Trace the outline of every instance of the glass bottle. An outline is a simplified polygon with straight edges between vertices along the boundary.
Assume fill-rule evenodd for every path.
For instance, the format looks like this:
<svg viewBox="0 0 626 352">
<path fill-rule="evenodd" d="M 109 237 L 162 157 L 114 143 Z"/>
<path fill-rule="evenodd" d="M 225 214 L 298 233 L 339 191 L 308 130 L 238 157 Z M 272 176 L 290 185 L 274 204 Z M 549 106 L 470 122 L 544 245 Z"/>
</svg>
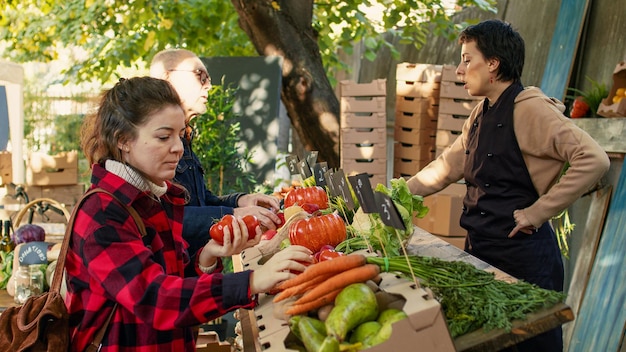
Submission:
<svg viewBox="0 0 626 352">
<path fill-rule="evenodd" d="M 14 250 L 15 246 L 15 244 L 12 240 L 10 234 L 11 225 L 10 220 L 5 220 L 4 223 L 4 230 L 0 239 L 0 251 L 2 251 L 6 253 L 8 253 Z"/>
</svg>

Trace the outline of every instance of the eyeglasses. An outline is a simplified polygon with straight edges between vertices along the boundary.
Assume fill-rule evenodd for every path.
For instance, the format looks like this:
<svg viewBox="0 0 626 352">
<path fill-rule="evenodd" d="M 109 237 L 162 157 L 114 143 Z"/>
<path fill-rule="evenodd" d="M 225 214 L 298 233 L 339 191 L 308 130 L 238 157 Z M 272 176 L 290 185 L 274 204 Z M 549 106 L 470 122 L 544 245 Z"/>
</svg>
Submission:
<svg viewBox="0 0 626 352">
<path fill-rule="evenodd" d="M 209 85 L 211 85 L 211 81 L 209 75 L 207 74 L 209 73 L 204 70 L 200 69 L 190 70 L 182 70 L 172 69 L 168 71 L 171 72 L 190 72 L 195 74 L 198 78 L 202 86 Z"/>
</svg>

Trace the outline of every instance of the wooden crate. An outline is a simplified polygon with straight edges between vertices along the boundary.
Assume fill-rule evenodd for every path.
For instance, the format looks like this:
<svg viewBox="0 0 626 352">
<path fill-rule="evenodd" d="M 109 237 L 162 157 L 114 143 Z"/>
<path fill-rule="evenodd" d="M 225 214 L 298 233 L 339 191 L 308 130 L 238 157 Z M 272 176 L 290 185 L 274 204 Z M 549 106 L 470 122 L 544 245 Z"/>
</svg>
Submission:
<svg viewBox="0 0 626 352">
<path fill-rule="evenodd" d="M 341 120 L 341 128 L 386 128 L 386 114 L 383 112 L 344 112 L 340 114 Z"/>
<path fill-rule="evenodd" d="M 386 128 L 342 128 L 340 131 L 340 140 L 342 144 L 379 144 L 386 143 Z"/>
<path fill-rule="evenodd" d="M 412 144 L 417 145 L 432 145 L 435 143 L 436 133 L 436 129 L 414 129 L 396 126 L 394 130 L 394 139 L 396 142 L 400 142 Z"/>
<path fill-rule="evenodd" d="M 403 127 L 417 129 L 437 129 L 437 117 L 427 113 L 414 113 L 408 112 L 396 111 L 395 116 L 395 127 Z"/>
<path fill-rule="evenodd" d="M 376 144 L 370 143 L 357 143 L 353 144 L 341 144 L 341 158 L 352 159 L 385 159 L 387 156 L 387 150 L 386 143 L 380 143 Z"/>
<path fill-rule="evenodd" d="M 422 82 L 430 82 L 432 83 L 441 81 L 441 77 L 442 65 L 411 63 L 404 62 L 396 65 L 396 80 L 399 81 Z"/>
<path fill-rule="evenodd" d="M 341 97 L 340 106 L 341 104 L 341 112 L 386 112 L 386 96 L 379 96 L 377 97 Z"/>
</svg>

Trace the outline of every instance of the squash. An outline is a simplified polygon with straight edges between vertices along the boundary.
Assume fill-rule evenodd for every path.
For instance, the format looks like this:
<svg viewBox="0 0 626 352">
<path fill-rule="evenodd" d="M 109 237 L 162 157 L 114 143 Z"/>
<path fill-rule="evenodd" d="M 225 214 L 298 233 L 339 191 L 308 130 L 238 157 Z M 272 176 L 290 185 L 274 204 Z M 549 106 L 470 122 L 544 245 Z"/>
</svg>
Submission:
<svg viewBox="0 0 626 352">
<path fill-rule="evenodd" d="M 314 253 L 318 252 L 325 245 L 335 246 L 345 240 L 347 236 L 345 223 L 341 217 L 335 213 L 309 217 L 293 223 L 289 228 L 289 240 L 292 245 L 300 245 L 306 247 Z"/>
</svg>

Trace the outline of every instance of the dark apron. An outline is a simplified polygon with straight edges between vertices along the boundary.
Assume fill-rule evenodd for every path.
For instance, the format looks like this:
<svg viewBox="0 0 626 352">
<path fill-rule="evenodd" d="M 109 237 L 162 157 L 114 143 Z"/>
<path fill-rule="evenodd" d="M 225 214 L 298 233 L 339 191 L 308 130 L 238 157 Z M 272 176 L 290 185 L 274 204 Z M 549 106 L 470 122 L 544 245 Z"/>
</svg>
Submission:
<svg viewBox="0 0 626 352">
<path fill-rule="evenodd" d="M 541 225 L 536 233 L 529 235 L 519 232 L 512 238 L 506 237 L 515 226 L 513 211 L 517 209 L 523 209 L 534 203 L 539 197 L 527 169 L 515 135 L 513 120 L 514 99 L 524 89 L 520 83 L 514 83 L 506 89 L 493 107 L 489 108 L 487 99 L 484 103 L 483 110 L 478 115 L 469 132 L 464 175 L 467 186 L 467 193 L 464 199 L 464 207 L 460 223 L 468 232 L 465 247 L 466 251 L 476 257 L 513 276 L 547 289 L 562 291 L 564 278 L 562 258 L 554 232 L 548 221 Z M 527 350 L 540 351 L 559 351 L 558 345 L 553 344 L 547 350 L 544 343 Z M 559 327 L 558 337 L 553 336 L 552 342 L 563 346 Z"/>
</svg>

